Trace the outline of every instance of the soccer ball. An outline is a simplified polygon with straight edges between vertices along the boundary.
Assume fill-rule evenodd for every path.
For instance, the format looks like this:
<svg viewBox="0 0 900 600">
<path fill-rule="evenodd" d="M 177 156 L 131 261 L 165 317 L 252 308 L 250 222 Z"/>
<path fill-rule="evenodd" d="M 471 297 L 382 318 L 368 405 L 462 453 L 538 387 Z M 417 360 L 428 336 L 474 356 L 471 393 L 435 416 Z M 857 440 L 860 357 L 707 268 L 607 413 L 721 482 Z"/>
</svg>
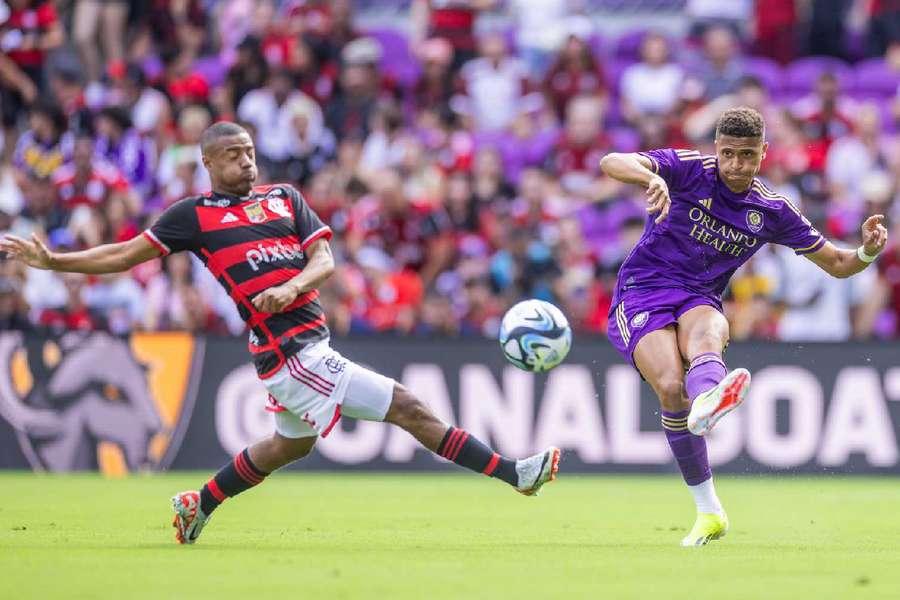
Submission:
<svg viewBox="0 0 900 600">
<path fill-rule="evenodd" d="M 509 309 L 502 319 L 499 336 L 500 345 L 506 359 L 518 368 L 532 372 L 545 372 L 555 367 L 563 361 L 571 348 L 572 336 L 571 329 L 566 318 L 558 308 L 550 303 L 535 299 L 520 302 Z"/>
</svg>

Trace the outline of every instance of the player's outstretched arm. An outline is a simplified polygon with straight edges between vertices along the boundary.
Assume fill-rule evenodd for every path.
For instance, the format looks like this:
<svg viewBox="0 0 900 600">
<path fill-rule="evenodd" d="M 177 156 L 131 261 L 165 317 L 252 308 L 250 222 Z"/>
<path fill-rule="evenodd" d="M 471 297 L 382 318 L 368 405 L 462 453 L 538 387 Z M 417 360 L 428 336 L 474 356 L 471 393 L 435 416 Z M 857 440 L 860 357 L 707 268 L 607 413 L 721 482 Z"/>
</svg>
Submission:
<svg viewBox="0 0 900 600">
<path fill-rule="evenodd" d="M 36 234 L 32 234 L 31 241 L 8 234 L 0 243 L 0 250 L 8 253 L 11 257 L 28 265 L 39 269 L 90 274 L 105 274 L 126 271 L 136 265 L 161 256 L 161 252 L 142 235 L 121 243 L 102 245 L 82 251 L 67 253 L 58 253 L 50 251 L 44 243 Z"/>
<path fill-rule="evenodd" d="M 301 273 L 285 283 L 265 290 L 256 296 L 252 301 L 255 308 L 264 313 L 274 313 L 281 312 L 302 294 L 316 289 L 334 273 L 335 268 L 333 256 L 328 242 L 324 237 L 312 243 L 307 250 L 308 262 Z"/>
<path fill-rule="evenodd" d="M 832 276 L 840 278 L 846 278 L 862 271 L 870 264 L 885 247 L 888 235 L 886 229 L 882 223 L 885 216 L 879 214 L 869 217 L 862 226 L 863 245 L 854 250 L 839 249 L 828 241 L 818 251 L 805 255 L 813 262 Z"/>
<path fill-rule="evenodd" d="M 671 201 L 668 186 L 663 178 L 651 170 L 653 166 L 650 159 L 637 153 L 610 153 L 602 158 L 600 164 L 602 172 L 615 179 L 624 183 L 641 185 L 647 188 L 648 203 L 647 212 L 651 214 L 660 212 L 654 222 L 659 223 L 668 215 Z"/>
</svg>

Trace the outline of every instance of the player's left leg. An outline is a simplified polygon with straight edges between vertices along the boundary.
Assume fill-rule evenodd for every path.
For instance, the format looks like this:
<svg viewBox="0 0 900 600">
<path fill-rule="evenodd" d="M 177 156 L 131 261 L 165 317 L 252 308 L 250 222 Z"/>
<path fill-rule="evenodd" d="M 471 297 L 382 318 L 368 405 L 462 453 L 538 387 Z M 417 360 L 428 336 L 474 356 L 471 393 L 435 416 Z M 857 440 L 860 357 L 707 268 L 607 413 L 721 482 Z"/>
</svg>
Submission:
<svg viewBox="0 0 900 600">
<path fill-rule="evenodd" d="M 559 448 L 551 447 L 534 456 L 519 460 L 504 457 L 464 430 L 448 425 L 435 415 L 428 406 L 402 385 L 388 378 L 362 367 L 357 367 L 351 376 L 342 407 L 342 415 L 369 420 L 384 421 L 398 426 L 407 431 L 429 450 L 463 467 L 506 482 L 525 495 L 535 495 L 544 484 L 555 479 L 560 455 Z"/>
<path fill-rule="evenodd" d="M 685 381 L 685 390 L 691 403 L 691 409 L 688 418 L 688 430 L 697 435 L 704 435 L 711 431 L 720 419 L 738 407 L 743 401 L 749 388 L 750 373 L 741 367 L 728 373 L 721 355 L 729 340 L 729 327 L 724 315 L 711 305 L 700 305 L 692 308 L 678 317 L 678 343 L 681 354 L 690 364 Z"/>
<path fill-rule="evenodd" d="M 561 450 L 555 447 L 549 447 L 540 453 L 524 459 L 517 460 L 502 456 L 469 433 L 459 428 L 449 426 L 437 417 L 428 406 L 400 384 L 395 384 L 391 406 L 384 420 L 405 429 L 429 450 L 463 467 L 504 481 L 524 495 L 536 495 L 542 486 L 556 478 Z"/>
</svg>

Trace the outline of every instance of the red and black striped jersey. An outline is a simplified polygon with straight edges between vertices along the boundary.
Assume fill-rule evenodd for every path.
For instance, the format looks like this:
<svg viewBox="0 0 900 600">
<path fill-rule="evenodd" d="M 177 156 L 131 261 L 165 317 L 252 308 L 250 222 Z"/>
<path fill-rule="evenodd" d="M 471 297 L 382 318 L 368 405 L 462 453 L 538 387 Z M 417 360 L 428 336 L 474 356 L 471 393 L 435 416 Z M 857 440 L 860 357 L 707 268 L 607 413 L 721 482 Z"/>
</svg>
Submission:
<svg viewBox="0 0 900 600">
<path fill-rule="evenodd" d="M 151 227 L 143 232 L 145 237 L 164 254 L 188 250 L 198 256 L 229 293 L 250 330 L 249 348 L 260 378 L 269 377 L 280 369 L 286 358 L 297 352 L 305 345 L 328 337 L 329 333 L 317 290 L 302 294 L 281 313 L 261 313 L 252 305 L 252 299 L 263 290 L 284 283 L 299 274 L 307 263 L 306 249 L 319 238 L 331 239 L 332 232 L 308 205 L 297 190 L 286 184 L 253 187 L 249 195 L 242 197 L 213 192 L 180 200 L 167 209 Z"/>
</svg>

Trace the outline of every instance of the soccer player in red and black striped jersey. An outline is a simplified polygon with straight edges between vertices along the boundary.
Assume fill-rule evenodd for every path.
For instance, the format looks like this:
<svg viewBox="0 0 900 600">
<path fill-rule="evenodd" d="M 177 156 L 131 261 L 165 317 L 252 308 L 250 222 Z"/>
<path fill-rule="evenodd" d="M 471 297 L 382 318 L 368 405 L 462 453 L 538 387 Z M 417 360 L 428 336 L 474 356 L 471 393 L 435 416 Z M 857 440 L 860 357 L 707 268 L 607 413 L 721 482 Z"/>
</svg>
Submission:
<svg viewBox="0 0 900 600">
<path fill-rule="evenodd" d="M 130 241 L 69 253 L 52 253 L 35 234 L 30 241 L 9 235 L 0 244 L 0 249 L 34 268 L 93 274 L 120 272 L 172 252 L 189 251 L 197 255 L 228 291 L 250 329 L 249 349 L 261 380 L 269 392 L 269 410 L 274 413 L 276 433 L 240 452 L 198 491 L 182 492 L 173 497 L 178 542 L 192 544 L 221 502 L 262 482 L 269 473 L 309 454 L 318 436 L 326 437 L 341 416 L 392 423 L 409 432 L 428 449 L 464 467 L 504 481 L 525 495 L 533 495 L 556 475 L 560 452 L 555 446 L 521 461 L 503 457 L 462 429 L 444 424 L 427 406 L 402 385 L 346 359 L 330 347 L 325 315 L 319 302 L 317 289 L 335 270 L 329 243 L 332 233 L 293 187 L 284 184 L 254 186 L 257 175 L 254 145 L 247 131 L 232 122 L 220 122 L 207 129 L 201 141 L 204 167 L 209 171 L 213 192 L 184 199 L 169 207 L 152 227 Z"/>
</svg>

